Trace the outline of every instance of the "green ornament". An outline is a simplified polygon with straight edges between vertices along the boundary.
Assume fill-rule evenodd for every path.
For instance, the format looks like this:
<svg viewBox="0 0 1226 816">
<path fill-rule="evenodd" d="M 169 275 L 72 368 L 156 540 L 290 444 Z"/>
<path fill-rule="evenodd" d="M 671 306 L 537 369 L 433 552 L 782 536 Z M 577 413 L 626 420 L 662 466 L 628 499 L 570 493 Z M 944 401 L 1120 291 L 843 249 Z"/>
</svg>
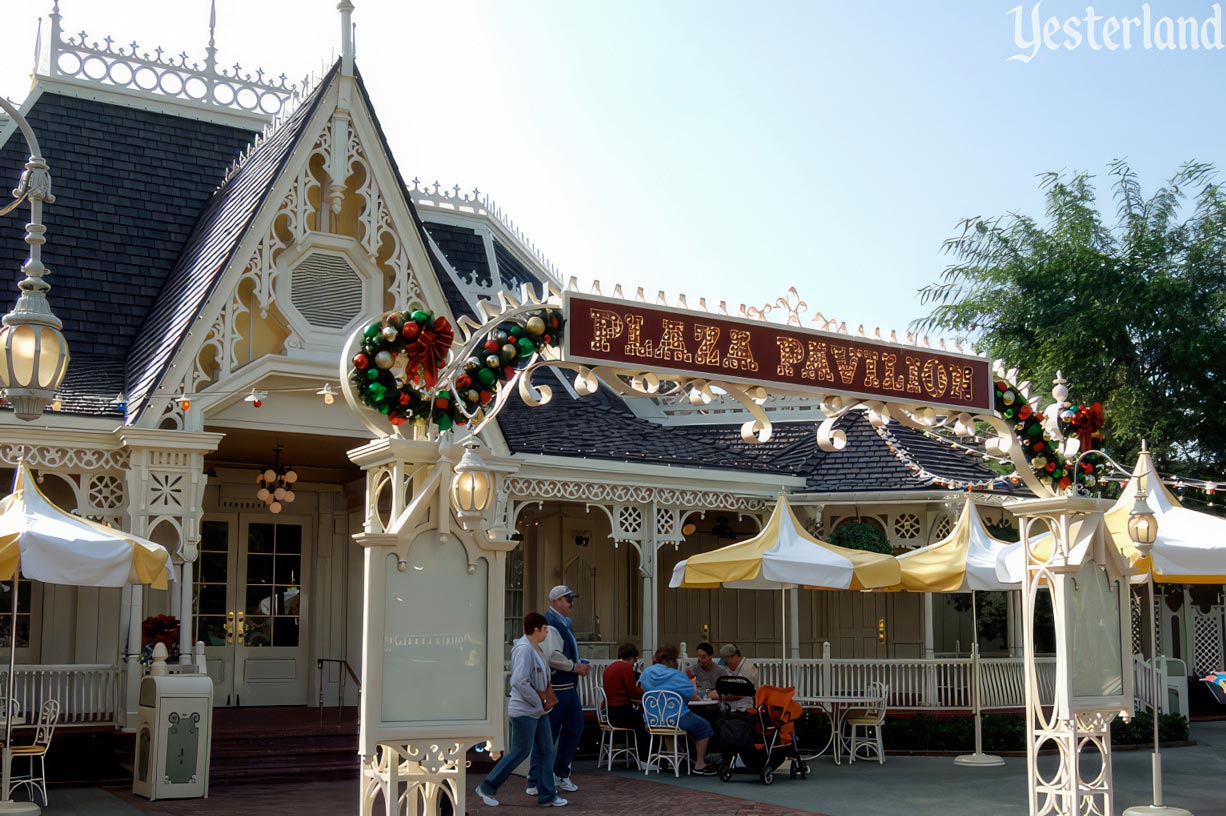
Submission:
<svg viewBox="0 0 1226 816">
<path fill-rule="evenodd" d="M 369 368 L 366 372 L 366 376 L 369 381 L 374 381 L 378 379 L 379 375 L 379 370 L 376 368 Z"/>
<path fill-rule="evenodd" d="M 372 340 L 379 336 L 382 330 L 382 327 L 380 323 L 373 323 L 366 328 L 364 332 L 364 337 L 369 340 Z"/>
<path fill-rule="evenodd" d="M 478 381 L 483 385 L 488 386 L 493 384 L 495 380 L 495 374 L 493 370 L 489 368 L 481 368 L 475 375 Z"/>
<path fill-rule="evenodd" d="M 535 343 L 529 338 L 525 337 L 518 340 L 517 345 L 521 354 L 526 356 L 532 354 L 535 350 Z"/>
<path fill-rule="evenodd" d="M 421 310 L 416 310 L 411 313 L 411 318 L 414 322 L 423 323 L 427 321 L 431 316 L 429 312 Z"/>
<path fill-rule="evenodd" d="M 1032 437 L 1039 436 L 1042 432 L 1042 427 L 1037 421 L 1029 424 L 1026 430 L 1027 434 Z"/>
<path fill-rule="evenodd" d="M 368 387 L 368 392 L 375 401 L 378 402 L 382 401 L 386 395 L 387 389 L 385 385 L 379 382 L 372 382 Z"/>
<path fill-rule="evenodd" d="M 436 420 L 436 424 L 439 429 L 445 431 L 451 429 L 453 426 L 453 421 L 446 415 L 440 415 Z"/>
</svg>

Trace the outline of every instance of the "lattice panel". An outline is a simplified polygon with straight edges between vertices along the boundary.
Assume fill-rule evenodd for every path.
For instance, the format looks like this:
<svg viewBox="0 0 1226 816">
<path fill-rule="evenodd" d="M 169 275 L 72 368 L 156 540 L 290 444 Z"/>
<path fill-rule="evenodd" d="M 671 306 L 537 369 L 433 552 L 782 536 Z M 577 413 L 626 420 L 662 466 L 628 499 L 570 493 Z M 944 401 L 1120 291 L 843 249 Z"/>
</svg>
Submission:
<svg viewBox="0 0 1226 816">
<path fill-rule="evenodd" d="M 921 526 L 920 521 L 917 515 L 910 513 L 902 513 L 895 518 L 894 527 L 894 535 L 897 539 L 904 540 L 915 539 L 919 534 Z"/>
<path fill-rule="evenodd" d="M 624 505 L 617 508 L 617 518 L 621 533 L 636 534 L 642 530 L 643 524 L 643 514 L 639 507 L 631 505 Z"/>
<path fill-rule="evenodd" d="M 1209 673 L 1221 671 L 1225 668 L 1223 661 L 1223 606 L 1214 606 L 1207 615 L 1194 610 L 1194 624 L 1196 672 L 1200 677 Z"/>
<path fill-rule="evenodd" d="M 947 537 L 953 531 L 953 521 L 951 517 L 947 515 L 943 515 L 937 522 L 935 532 L 933 537 L 933 541 L 939 541 Z"/>
<path fill-rule="evenodd" d="M 1143 630 L 1145 625 L 1144 614 L 1145 601 L 1144 596 L 1138 597 L 1137 593 L 1133 593 L 1131 608 L 1131 638 L 1133 654 L 1144 654 L 1143 647 Z"/>
</svg>

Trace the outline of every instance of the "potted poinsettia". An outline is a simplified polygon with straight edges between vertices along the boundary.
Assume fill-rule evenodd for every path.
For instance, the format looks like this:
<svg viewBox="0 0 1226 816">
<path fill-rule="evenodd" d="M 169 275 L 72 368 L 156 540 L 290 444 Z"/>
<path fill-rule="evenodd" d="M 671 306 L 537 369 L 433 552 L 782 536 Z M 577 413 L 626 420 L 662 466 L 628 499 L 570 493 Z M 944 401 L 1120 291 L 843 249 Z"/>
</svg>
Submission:
<svg viewBox="0 0 1226 816">
<path fill-rule="evenodd" d="M 180 621 L 175 616 L 167 615 L 155 615 L 145 619 L 142 624 L 142 643 L 141 662 L 147 666 L 152 663 L 152 653 L 156 643 L 161 643 L 166 647 L 170 660 L 177 659 L 179 653 Z"/>
</svg>

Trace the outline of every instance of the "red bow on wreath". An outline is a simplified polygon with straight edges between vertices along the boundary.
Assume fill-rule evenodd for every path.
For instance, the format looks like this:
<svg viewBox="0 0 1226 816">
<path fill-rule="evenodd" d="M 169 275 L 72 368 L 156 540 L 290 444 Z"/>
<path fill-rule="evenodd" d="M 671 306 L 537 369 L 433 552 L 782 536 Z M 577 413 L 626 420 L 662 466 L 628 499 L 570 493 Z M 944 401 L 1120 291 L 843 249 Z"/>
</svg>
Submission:
<svg viewBox="0 0 1226 816">
<path fill-rule="evenodd" d="M 1069 420 L 1069 424 L 1076 433 L 1081 443 L 1080 449 L 1084 451 L 1096 449 L 1103 438 L 1100 431 L 1105 422 L 1104 412 L 1101 403 L 1096 402 L 1089 406 L 1079 406 L 1073 417 Z"/>
<path fill-rule="evenodd" d="M 409 370 L 420 368 L 425 387 L 430 389 L 436 384 L 439 367 L 445 364 L 447 353 L 454 341 L 454 332 L 446 318 L 437 317 L 429 328 L 424 329 L 404 347 Z"/>
</svg>

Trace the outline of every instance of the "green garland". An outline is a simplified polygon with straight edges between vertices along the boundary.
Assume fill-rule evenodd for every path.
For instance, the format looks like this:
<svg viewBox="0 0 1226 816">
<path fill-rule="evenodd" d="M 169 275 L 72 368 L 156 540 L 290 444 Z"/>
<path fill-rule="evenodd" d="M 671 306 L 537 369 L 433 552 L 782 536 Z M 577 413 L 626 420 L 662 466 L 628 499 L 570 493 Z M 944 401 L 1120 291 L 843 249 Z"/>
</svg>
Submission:
<svg viewBox="0 0 1226 816">
<path fill-rule="evenodd" d="M 995 381 L 995 411 L 1006 420 L 1014 422 L 1014 430 L 1021 443 L 1023 454 L 1038 479 L 1050 484 L 1055 491 L 1063 491 L 1075 483 L 1094 490 L 1100 486 L 1104 462 L 1081 461 L 1074 473 L 1074 463 L 1060 452 L 1059 445 L 1048 436 L 1044 425 L 1045 415 L 1034 410 L 1017 388 L 1005 379 Z M 1095 403 L 1090 406 L 1067 404 L 1061 408 L 1057 419 L 1062 435 L 1077 437 L 1081 443 L 1081 451 L 1093 450 L 1101 444 L 1102 404 Z"/>
<path fill-rule="evenodd" d="M 562 340 L 565 321 L 562 312 L 549 308 L 501 322 L 489 333 L 454 378 L 453 387 L 438 387 L 438 372 L 445 367 L 455 334 L 448 320 L 423 309 L 411 312 L 393 311 L 364 329 L 360 349 L 352 359 L 349 380 L 359 401 L 386 416 L 394 427 L 417 419 L 432 421 L 440 431 L 463 425 L 480 416 L 484 406 L 491 402 L 498 390 L 545 347 L 558 347 Z M 398 376 L 395 371 L 403 362 L 404 372 Z"/>
</svg>

